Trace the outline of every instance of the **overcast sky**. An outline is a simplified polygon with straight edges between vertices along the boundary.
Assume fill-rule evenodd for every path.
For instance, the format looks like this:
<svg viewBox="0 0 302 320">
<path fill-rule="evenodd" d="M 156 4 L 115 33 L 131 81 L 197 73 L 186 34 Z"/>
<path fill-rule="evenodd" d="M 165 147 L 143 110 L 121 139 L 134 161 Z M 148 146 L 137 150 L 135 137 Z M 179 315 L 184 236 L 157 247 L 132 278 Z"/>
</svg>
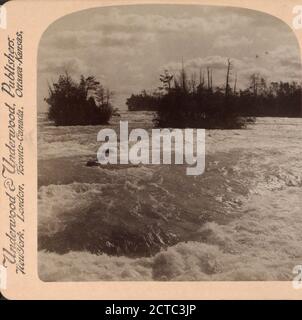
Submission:
<svg viewBox="0 0 302 320">
<path fill-rule="evenodd" d="M 143 89 L 152 90 L 159 86 L 159 74 L 166 68 L 176 73 L 179 68 L 183 57 L 186 70 L 199 72 L 199 68 L 213 67 L 213 85 L 219 85 L 224 81 L 227 58 L 231 58 L 234 66 L 233 77 L 237 71 L 239 86 L 245 86 L 250 75 L 258 71 L 269 80 L 274 81 L 301 80 L 300 54 L 298 44 L 295 36 L 287 25 L 274 17 L 254 11 L 243 9 L 201 6 L 141 5 L 92 9 L 69 15 L 52 24 L 44 34 L 40 43 L 38 59 L 38 94 L 39 110 L 47 110 L 43 99 L 47 94 L 47 82 L 55 81 L 65 69 L 73 76 L 77 77 L 82 74 L 86 76 L 92 75 L 115 92 L 115 106 L 125 109 L 125 100 L 133 93 L 137 93 Z"/>
</svg>

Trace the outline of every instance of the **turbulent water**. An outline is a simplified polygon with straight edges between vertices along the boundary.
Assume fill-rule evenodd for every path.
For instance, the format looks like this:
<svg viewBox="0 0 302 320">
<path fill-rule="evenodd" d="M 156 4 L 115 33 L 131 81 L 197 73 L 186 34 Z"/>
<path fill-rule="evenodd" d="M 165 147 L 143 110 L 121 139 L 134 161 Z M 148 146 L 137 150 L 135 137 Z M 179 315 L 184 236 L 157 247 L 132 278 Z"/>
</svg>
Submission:
<svg viewBox="0 0 302 320">
<path fill-rule="evenodd" d="M 95 159 L 99 145 L 95 138 L 102 126 L 55 127 L 45 119 L 45 115 L 39 115 L 38 163 L 39 185 L 38 201 L 39 215 L 39 274 L 41 279 L 47 281 L 120 280 L 292 280 L 292 267 L 302 263 L 302 163 L 301 159 L 302 119 L 272 118 L 261 118 L 245 130 L 206 130 L 206 172 L 200 176 L 186 176 L 184 166 L 154 165 L 116 165 L 101 167 L 86 167 L 87 160 Z M 113 118 L 109 127 L 117 127 L 119 120 L 128 120 L 131 128 L 152 128 L 152 112 L 123 112 L 120 117 Z"/>
</svg>

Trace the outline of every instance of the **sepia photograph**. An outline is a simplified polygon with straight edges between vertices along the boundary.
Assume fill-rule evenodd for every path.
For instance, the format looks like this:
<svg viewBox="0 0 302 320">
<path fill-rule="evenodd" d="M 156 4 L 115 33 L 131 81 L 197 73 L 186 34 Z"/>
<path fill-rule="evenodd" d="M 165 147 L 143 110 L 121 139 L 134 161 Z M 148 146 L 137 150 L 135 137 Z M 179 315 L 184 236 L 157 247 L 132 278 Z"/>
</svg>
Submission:
<svg viewBox="0 0 302 320">
<path fill-rule="evenodd" d="M 142 4 L 92 8 L 65 15 L 52 23 L 44 32 L 39 44 L 37 60 L 38 194 L 38 276 L 43 282 L 90 281 L 292 281 L 294 268 L 302 263 L 302 164 L 301 160 L 302 122 L 302 88 L 300 48 L 295 34 L 286 23 L 272 15 L 255 10 L 223 6 Z"/>
</svg>

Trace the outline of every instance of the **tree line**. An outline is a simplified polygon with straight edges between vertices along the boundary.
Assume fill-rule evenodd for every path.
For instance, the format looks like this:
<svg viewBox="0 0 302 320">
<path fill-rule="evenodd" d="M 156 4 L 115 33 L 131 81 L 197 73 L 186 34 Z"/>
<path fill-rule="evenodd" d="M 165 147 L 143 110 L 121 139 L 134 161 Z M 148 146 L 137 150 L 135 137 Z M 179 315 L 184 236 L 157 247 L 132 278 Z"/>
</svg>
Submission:
<svg viewBox="0 0 302 320">
<path fill-rule="evenodd" d="M 183 65 L 178 75 L 173 75 L 167 69 L 160 77 L 161 85 L 157 90 L 150 94 L 145 91 L 137 95 L 133 95 L 127 100 L 128 110 L 156 110 L 154 122 L 158 127 L 167 127 L 238 128 L 242 128 L 249 122 L 254 122 L 256 117 L 261 117 L 265 116 L 274 117 L 301 117 L 302 113 L 301 104 L 301 95 L 302 89 L 301 85 L 296 82 L 272 82 L 268 84 L 264 77 L 257 73 L 250 76 L 248 88 L 242 89 L 238 89 L 237 84 L 237 75 L 231 80 L 231 76 L 233 68 L 232 62 L 229 58 L 226 64 L 225 85 L 213 87 L 213 71 L 210 67 L 206 69 L 206 74 L 200 70 L 199 77 L 194 73 L 188 74 Z"/>
<path fill-rule="evenodd" d="M 229 58 L 226 64 L 225 84 L 221 86 L 213 86 L 213 69 L 207 68 L 205 73 L 201 69 L 198 76 L 194 73 L 189 74 L 185 69 L 183 64 L 178 74 L 174 75 L 167 70 L 159 77 L 160 85 L 156 90 L 150 93 L 145 90 L 138 94 L 133 94 L 128 98 L 126 103 L 130 111 L 141 110 L 155 111 L 154 124 L 159 127 L 226 128 L 242 128 L 248 123 L 254 122 L 256 117 L 302 117 L 301 98 L 302 87 L 300 83 L 294 82 L 268 82 L 259 74 L 255 73 L 250 76 L 247 88 L 238 90 L 237 83 L 237 75 L 232 76 L 233 66 Z M 90 125 L 107 124 L 110 119 L 116 112 L 111 103 L 113 92 L 103 86 L 92 76 L 87 77 L 81 76 L 78 82 L 67 73 L 59 76 L 58 80 L 50 85 L 48 96 L 45 100 L 49 104 L 48 118 L 58 125 Z"/>
<path fill-rule="evenodd" d="M 144 90 L 139 94 L 133 94 L 127 99 L 126 104 L 128 108 L 128 110 L 133 111 L 156 111 L 159 105 L 161 96 L 159 92 L 155 91 L 151 93 L 149 93 L 145 90 Z"/>
</svg>

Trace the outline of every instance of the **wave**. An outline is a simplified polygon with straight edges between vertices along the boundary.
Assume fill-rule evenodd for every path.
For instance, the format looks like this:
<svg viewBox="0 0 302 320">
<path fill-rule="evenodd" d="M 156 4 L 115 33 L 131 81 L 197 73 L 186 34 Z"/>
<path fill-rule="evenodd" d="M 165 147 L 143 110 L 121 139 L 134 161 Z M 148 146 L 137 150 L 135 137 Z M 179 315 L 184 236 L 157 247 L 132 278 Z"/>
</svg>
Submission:
<svg viewBox="0 0 302 320">
<path fill-rule="evenodd" d="M 292 280 L 292 267 L 300 263 L 302 258 L 302 236 L 300 231 L 302 227 L 301 206 L 301 185 L 286 184 L 287 176 L 284 176 L 284 188 L 263 188 L 253 189 L 246 198 L 242 197 L 240 201 L 227 202 L 217 196 L 212 200 L 225 206 L 221 211 L 214 213 L 214 201 L 207 214 L 204 206 L 200 206 L 199 211 L 200 215 L 198 220 L 193 220 L 197 227 L 193 230 L 188 227 L 191 216 L 187 214 L 177 227 L 184 226 L 187 242 L 178 237 L 174 244 L 165 244 L 165 238 L 158 241 L 157 250 L 148 257 L 137 257 L 125 256 L 125 251 L 118 252 L 118 256 L 106 253 L 97 254 L 86 251 L 85 246 L 78 250 L 68 249 L 63 254 L 46 248 L 41 249 L 39 254 L 40 278 L 46 281 L 114 280 L 201 280 Z M 48 186 L 40 189 L 39 196 L 42 201 L 39 205 L 39 235 L 48 234 L 48 242 L 60 230 L 66 230 L 77 217 L 74 210 L 85 217 L 73 237 L 67 232 L 67 239 L 74 241 L 77 235 L 82 242 L 84 223 L 88 228 L 88 234 L 102 237 L 95 225 L 101 222 L 93 218 L 93 225 L 88 222 L 89 216 L 84 214 L 89 202 L 104 196 L 105 189 L 109 193 L 118 186 L 95 184 L 74 184 L 67 186 Z M 155 219 L 171 232 L 171 219 L 177 219 L 177 214 L 163 201 L 167 209 L 161 220 L 159 216 Z M 123 213 L 128 212 L 130 217 L 138 217 L 138 222 L 144 213 L 136 201 L 127 208 L 122 200 Z M 137 181 L 132 183 L 128 182 L 123 186 L 131 191 L 128 192 L 134 195 L 142 191 L 144 187 Z M 116 220 L 118 212 L 110 211 L 115 203 L 104 200 L 102 214 L 108 209 L 110 213 L 108 219 Z M 160 208 L 159 200 L 155 197 L 152 202 L 156 213 Z M 119 215 L 118 223 L 122 231 L 127 227 Z M 106 245 L 114 245 L 114 239 L 105 240 Z M 232 219 L 224 219 L 229 209 Z M 70 216 L 63 208 L 70 207 Z M 106 224 L 103 233 L 111 229 Z M 125 234 L 125 240 L 131 240 L 131 236 Z M 158 181 L 158 187 L 163 187 L 162 182 Z M 170 213 L 175 213 L 174 217 L 168 218 Z M 167 195 L 172 190 L 167 190 Z M 97 212 L 95 206 L 93 212 Z M 135 224 L 132 218 L 131 224 Z M 167 218 L 169 223 L 165 224 Z"/>
<path fill-rule="evenodd" d="M 41 185 L 39 189 L 39 274 L 43 281 L 134 280 L 155 280 L 166 281 L 189 280 L 291 280 L 293 267 L 302 262 L 302 219 L 301 212 L 302 202 L 301 119 L 270 119 L 260 119 L 252 129 L 242 130 L 208 130 L 206 141 L 206 172 L 201 176 L 187 177 L 183 166 L 142 166 L 122 168 L 84 168 L 67 159 L 64 165 L 66 178 L 56 177 L 54 182 Z M 76 135 L 75 131 L 71 136 L 49 137 L 55 143 L 60 143 L 55 139 L 63 139 L 62 150 Z M 76 140 L 82 145 L 95 134 L 88 130 Z M 59 159 L 59 164 L 50 162 L 45 167 L 52 175 L 62 164 Z M 75 147 L 74 152 L 83 152 Z M 64 169 L 59 173 L 64 177 Z M 67 162 L 72 169 L 66 167 Z"/>
</svg>

